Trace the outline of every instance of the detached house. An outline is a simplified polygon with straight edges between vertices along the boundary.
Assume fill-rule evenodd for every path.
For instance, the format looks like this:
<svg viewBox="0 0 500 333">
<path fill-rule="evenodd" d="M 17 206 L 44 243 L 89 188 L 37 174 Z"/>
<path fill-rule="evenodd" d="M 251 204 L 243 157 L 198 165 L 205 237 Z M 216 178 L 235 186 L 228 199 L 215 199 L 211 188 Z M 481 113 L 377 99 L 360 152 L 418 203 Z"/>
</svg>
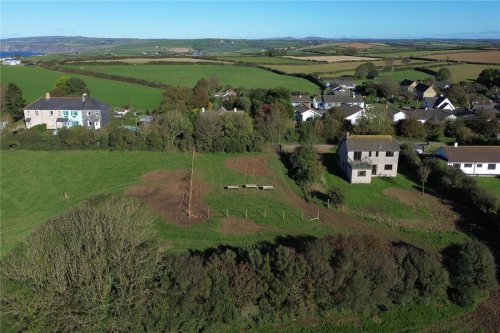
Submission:
<svg viewBox="0 0 500 333">
<path fill-rule="evenodd" d="M 338 107 L 343 104 L 351 105 L 356 105 L 364 109 L 365 105 L 362 96 L 358 95 L 350 95 L 352 94 L 346 95 L 340 94 L 338 95 L 322 95 L 314 96 L 313 101 L 313 107 L 317 109 L 322 109 L 327 110 L 333 107 Z"/>
<path fill-rule="evenodd" d="M 443 96 L 439 96 L 441 97 L 425 97 L 424 100 L 423 105 L 424 109 L 436 109 L 451 110 L 455 110 L 455 107 L 449 99 Z"/>
<path fill-rule="evenodd" d="M 297 107 L 303 105 L 301 104 L 305 104 L 308 108 L 311 104 L 311 100 L 309 96 L 303 95 L 291 95 L 290 99 L 291 101 L 292 106 Z"/>
<path fill-rule="evenodd" d="M 418 83 L 415 88 L 415 93 L 420 100 L 422 100 L 427 97 L 435 97 L 437 94 L 433 87 L 425 84 L 423 83 Z"/>
<path fill-rule="evenodd" d="M 395 177 L 397 174 L 398 162 L 400 147 L 398 142 L 390 135 L 349 135 L 340 142 L 337 152 L 337 164 L 343 171 L 351 183 L 371 183 L 371 177 Z"/>
<path fill-rule="evenodd" d="M 320 110 L 314 109 L 310 107 L 305 104 L 302 104 L 302 105 L 295 107 L 294 117 L 298 124 L 299 123 L 305 121 L 309 119 L 319 118 L 323 116 L 325 112 L 324 110 Z"/>
<path fill-rule="evenodd" d="M 450 166 L 460 169 L 466 174 L 469 175 L 483 176 L 488 175 L 500 175 L 500 146 L 459 146 L 455 142 L 455 146 L 444 146 L 439 148 L 433 155 L 442 159 Z"/>
<path fill-rule="evenodd" d="M 42 124 L 47 124 L 47 129 L 56 130 L 60 128 L 68 128 L 74 126 L 81 126 L 93 129 L 98 129 L 105 125 L 109 122 L 109 106 L 83 94 L 82 97 L 51 97 L 48 92 L 45 97 L 40 98 L 24 108 L 24 119 L 27 128 Z"/>
</svg>

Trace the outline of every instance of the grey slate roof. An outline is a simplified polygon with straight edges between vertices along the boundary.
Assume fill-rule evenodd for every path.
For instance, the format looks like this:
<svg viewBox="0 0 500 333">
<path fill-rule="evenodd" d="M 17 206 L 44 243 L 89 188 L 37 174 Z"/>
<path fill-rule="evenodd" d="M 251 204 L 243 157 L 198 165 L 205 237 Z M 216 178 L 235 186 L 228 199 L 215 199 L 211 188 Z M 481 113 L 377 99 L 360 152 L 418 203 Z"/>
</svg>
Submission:
<svg viewBox="0 0 500 333">
<path fill-rule="evenodd" d="M 351 135 L 345 139 L 346 145 L 348 151 L 399 151 L 400 147 L 399 142 L 389 135 Z"/>
<path fill-rule="evenodd" d="M 351 105 L 343 104 L 338 107 L 338 108 L 343 114 L 345 118 L 350 116 L 358 112 L 363 110 L 364 109 L 359 106 L 355 105 Z"/>
<path fill-rule="evenodd" d="M 409 86 L 415 82 L 412 80 L 407 79 L 403 80 L 400 84 L 402 86 Z"/>
<path fill-rule="evenodd" d="M 420 92 L 424 93 L 423 92 L 427 91 L 430 87 L 430 86 L 423 83 L 418 83 L 415 88 L 416 91 Z"/>
<path fill-rule="evenodd" d="M 444 120 L 450 116 L 454 116 L 454 112 L 449 110 L 437 109 L 431 109 L 427 110 L 423 109 L 416 109 L 414 110 L 407 110 L 403 111 L 407 116 L 411 116 L 417 119 L 418 120 L 427 120 L 431 118 L 440 121 Z"/>
<path fill-rule="evenodd" d="M 343 103 L 347 104 L 354 103 L 362 103 L 363 101 L 362 97 L 359 95 L 355 95 L 354 97 L 349 95 L 322 95 L 324 103 Z"/>
<path fill-rule="evenodd" d="M 449 162 L 469 162 L 492 163 L 500 163 L 500 146 L 460 146 L 456 147 L 450 146 L 443 146 L 442 148 L 446 154 Z"/>
<path fill-rule="evenodd" d="M 310 103 L 311 101 L 310 96 L 304 95 L 290 95 L 291 103 Z"/>
<path fill-rule="evenodd" d="M 88 110 L 108 110 L 109 106 L 96 100 L 92 98 L 88 97 L 84 100 L 80 97 L 51 97 L 47 99 L 43 97 L 25 107 L 24 110 Z"/>
</svg>

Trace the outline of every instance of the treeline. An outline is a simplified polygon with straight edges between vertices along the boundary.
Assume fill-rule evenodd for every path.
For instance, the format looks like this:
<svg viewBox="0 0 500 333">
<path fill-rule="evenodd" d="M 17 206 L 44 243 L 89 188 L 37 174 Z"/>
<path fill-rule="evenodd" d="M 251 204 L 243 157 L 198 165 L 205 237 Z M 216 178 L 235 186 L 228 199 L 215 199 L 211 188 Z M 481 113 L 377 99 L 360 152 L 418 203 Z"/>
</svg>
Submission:
<svg viewBox="0 0 500 333">
<path fill-rule="evenodd" d="M 431 159 L 421 160 L 412 147 L 407 144 L 401 146 L 400 158 L 402 166 L 408 170 L 412 170 L 415 175 L 415 171 L 424 168 L 428 169 L 427 176 L 422 181 L 439 192 L 446 195 L 455 201 L 474 209 L 487 213 L 495 213 L 500 217 L 500 206 L 495 195 L 481 187 L 475 178 L 468 176 L 460 169 L 448 167 L 445 162 L 439 159 Z M 500 222 L 498 226 L 500 229 Z"/>
<path fill-rule="evenodd" d="M 46 223 L 1 262 L 2 302 L 2 326 L 19 331 L 31 330 L 49 332 L 95 332 L 110 331 L 119 332 L 198 331 L 215 332 L 230 328 L 243 331 L 257 329 L 260 325 L 320 316 L 327 311 L 341 309 L 366 314 L 389 310 L 402 304 L 445 303 L 451 301 L 463 306 L 473 303 L 480 294 L 496 285 L 493 257 L 483 244 L 473 241 L 451 247 L 443 252 L 443 265 L 436 255 L 405 243 L 387 243 L 368 236 L 334 236 L 321 239 L 310 237 L 286 237 L 244 248 L 223 247 L 179 254 L 161 252 L 153 240 L 148 240 L 151 218 L 137 202 L 125 198 L 99 196 Z"/>
</svg>

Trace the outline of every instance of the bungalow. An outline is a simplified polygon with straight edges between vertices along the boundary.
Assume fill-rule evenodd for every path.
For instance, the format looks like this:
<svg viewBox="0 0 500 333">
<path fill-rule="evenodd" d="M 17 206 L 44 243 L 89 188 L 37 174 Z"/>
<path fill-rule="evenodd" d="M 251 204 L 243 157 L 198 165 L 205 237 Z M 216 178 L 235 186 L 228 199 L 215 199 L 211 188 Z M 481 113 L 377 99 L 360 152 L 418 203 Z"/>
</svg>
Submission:
<svg viewBox="0 0 500 333">
<path fill-rule="evenodd" d="M 303 104 L 295 108 L 294 116 L 297 123 L 299 123 L 305 121 L 309 119 L 319 118 L 323 116 L 325 112 L 324 110 L 318 110 L 310 107 L 305 104 Z"/>
<path fill-rule="evenodd" d="M 423 105 L 424 109 L 438 109 L 451 110 L 455 110 L 455 107 L 449 99 L 443 96 L 439 96 L 441 97 L 425 97 L 424 100 Z"/>
<path fill-rule="evenodd" d="M 393 119 L 391 120 L 395 123 L 401 120 L 406 118 L 406 115 L 404 111 L 391 107 L 386 107 L 386 112 L 389 119 Z"/>
<path fill-rule="evenodd" d="M 422 100 L 427 97 L 435 97 L 437 94 L 435 90 L 430 86 L 423 83 L 418 83 L 415 88 L 415 93 L 418 99 Z"/>
<path fill-rule="evenodd" d="M 454 112 L 449 110 L 433 109 L 428 110 L 422 109 L 414 109 L 410 110 L 404 110 L 405 117 L 400 119 L 404 119 L 411 116 L 415 118 L 422 123 L 424 123 L 429 120 L 432 119 L 439 122 L 447 120 L 455 120 L 456 118 Z"/>
<path fill-rule="evenodd" d="M 361 117 L 365 114 L 365 110 L 361 107 L 356 105 L 352 105 L 342 104 L 342 105 L 337 108 L 337 109 L 341 111 L 344 116 L 344 121 L 348 121 L 353 125 L 355 125 L 360 117 Z"/>
<path fill-rule="evenodd" d="M 87 128 L 98 129 L 105 125 L 110 121 L 108 116 L 109 106 L 98 101 L 92 98 L 87 97 L 87 94 L 83 94 L 82 97 L 51 97 L 48 92 L 44 98 L 42 97 L 28 105 L 24 109 L 24 118 L 27 129 L 37 125 L 46 124 L 48 129 L 55 130 L 65 127 L 66 128 L 79 125 Z"/>
<path fill-rule="evenodd" d="M 311 104 L 311 100 L 310 96 L 304 95 L 291 95 L 290 99 L 291 101 L 292 106 L 297 107 L 303 105 L 301 104 L 305 104 L 309 108 Z"/>
<path fill-rule="evenodd" d="M 340 94 L 340 95 L 321 95 L 314 96 L 313 101 L 313 107 L 317 109 L 322 109 L 326 110 L 334 107 L 338 107 L 343 104 L 360 106 L 362 108 L 366 107 L 362 96 L 353 94 L 345 95 Z"/>
<path fill-rule="evenodd" d="M 395 177 L 397 174 L 398 162 L 400 147 L 398 142 L 391 135 L 347 135 L 340 143 L 337 152 L 337 163 L 340 168 L 344 172 L 351 183 L 371 183 L 371 177 Z"/>
<path fill-rule="evenodd" d="M 448 165 L 462 170 L 465 174 L 470 175 L 482 176 L 491 175 L 500 175 L 500 146 L 459 146 L 456 142 L 454 146 L 443 146 L 436 150 L 433 155 L 443 159 Z"/>
</svg>

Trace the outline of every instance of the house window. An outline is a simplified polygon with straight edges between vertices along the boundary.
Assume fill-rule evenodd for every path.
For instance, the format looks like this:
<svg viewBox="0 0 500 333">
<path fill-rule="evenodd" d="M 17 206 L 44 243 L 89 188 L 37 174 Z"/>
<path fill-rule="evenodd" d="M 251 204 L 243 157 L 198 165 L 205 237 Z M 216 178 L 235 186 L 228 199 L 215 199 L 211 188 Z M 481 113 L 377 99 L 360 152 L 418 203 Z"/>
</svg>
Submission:
<svg viewBox="0 0 500 333">
<path fill-rule="evenodd" d="M 61 111 L 58 111 L 58 116 L 61 116 Z"/>
<path fill-rule="evenodd" d="M 366 171 L 358 171 L 357 176 L 360 177 L 365 177 L 366 175 Z"/>
<path fill-rule="evenodd" d="M 372 155 L 372 152 L 370 150 L 369 152 L 369 157 L 373 156 Z"/>
<path fill-rule="evenodd" d="M 69 112 L 67 111 L 63 111 L 64 116 L 68 116 L 69 114 Z"/>
<path fill-rule="evenodd" d="M 89 121 L 88 124 L 88 126 L 92 126 L 93 124 L 93 122 Z"/>
<path fill-rule="evenodd" d="M 39 111 L 35 111 L 35 115 L 38 116 L 39 115 Z"/>
<path fill-rule="evenodd" d="M 464 164 L 464 168 L 471 168 L 472 166 L 473 165 L 469 163 L 465 163 L 467 164 Z"/>
<path fill-rule="evenodd" d="M 28 116 L 30 115 L 30 111 L 28 109 L 26 112 L 27 117 Z"/>
<path fill-rule="evenodd" d="M 95 114 L 95 116 L 99 116 L 99 111 L 96 111 Z"/>
<path fill-rule="evenodd" d="M 52 116 L 53 116 L 53 111 L 49 111 L 49 115 Z"/>
<path fill-rule="evenodd" d="M 460 169 L 460 164 L 458 163 L 454 163 L 453 166 L 455 168 Z"/>
<path fill-rule="evenodd" d="M 496 164 L 488 164 L 488 170 L 495 170 L 496 168 Z"/>
<path fill-rule="evenodd" d="M 354 152 L 354 160 L 357 161 L 361 160 L 361 153 L 363 152 Z"/>
<path fill-rule="evenodd" d="M 384 170 L 392 170 L 393 169 L 393 165 L 391 164 L 387 164 L 384 166 Z"/>
<path fill-rule="evenodd" d="M 393 157 L 394 156 L 394 152 L 392 151 L 386 151 L 386 157 Z"/>
<path fill-rule="evenodd" d="M 77 112 L 76 111 L 72 111 L 71 113 L 73 117 L 76 117 L 77 116 Z"/>
<path fill-rule="evenodd" d="M 376 154 L 376 157 L 379 157 L 379 152 L 377 150 Z"/>
<path fill-rule="evenodd" d="M 477 164 L 476 167 L 478 168 L 482 168 L 482 164 Z"/>
<path fill-rule="evenodd" d="M 87 113 L 88 116 L 91 116 L 91 112 L 89 110 Z"/>
</svg>

